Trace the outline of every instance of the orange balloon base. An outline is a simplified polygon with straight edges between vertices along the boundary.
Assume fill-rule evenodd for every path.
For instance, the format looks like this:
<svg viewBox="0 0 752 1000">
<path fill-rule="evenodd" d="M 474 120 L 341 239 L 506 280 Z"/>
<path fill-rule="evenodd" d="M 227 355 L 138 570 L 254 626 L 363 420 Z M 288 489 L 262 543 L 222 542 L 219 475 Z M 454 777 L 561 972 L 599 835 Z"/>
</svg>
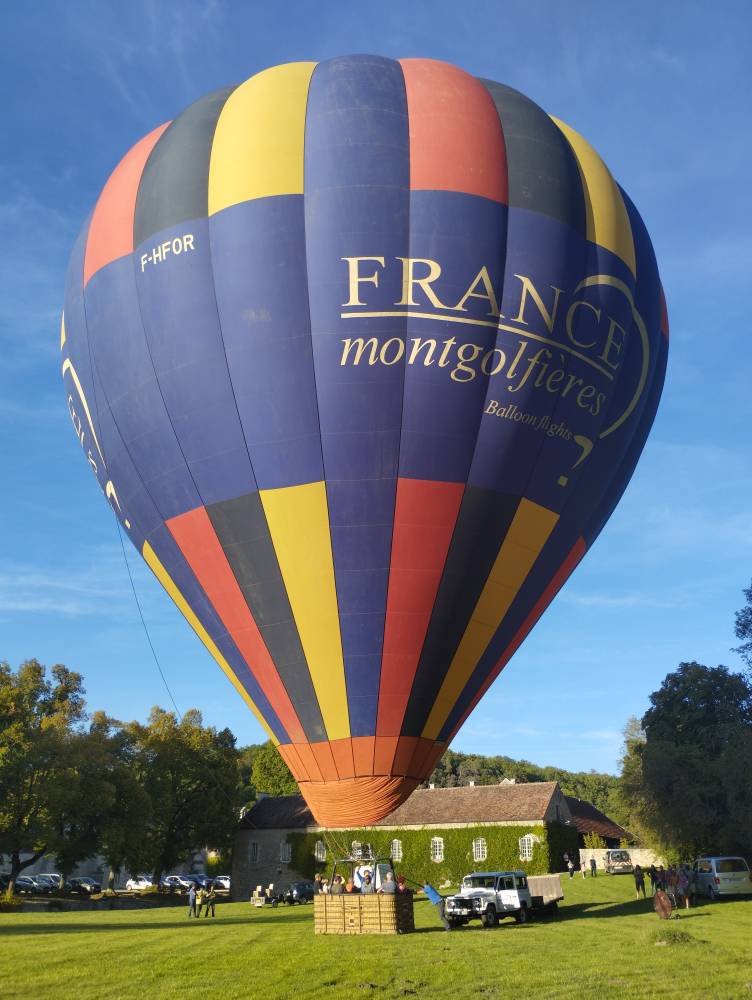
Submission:
<svg viewBox="0 0 752 1000">
<path fill-rule="evenodd" d="M 322 782 L 306 781 L 300 782 L 300 789 L 317 822 L 322 826 L 330 828 L 358 828 L 374 824 L 388 815 L 406 800 L 419 783 L 418 779 L 401 776 L 385 776 L 358 777 Z"/>
</svg>

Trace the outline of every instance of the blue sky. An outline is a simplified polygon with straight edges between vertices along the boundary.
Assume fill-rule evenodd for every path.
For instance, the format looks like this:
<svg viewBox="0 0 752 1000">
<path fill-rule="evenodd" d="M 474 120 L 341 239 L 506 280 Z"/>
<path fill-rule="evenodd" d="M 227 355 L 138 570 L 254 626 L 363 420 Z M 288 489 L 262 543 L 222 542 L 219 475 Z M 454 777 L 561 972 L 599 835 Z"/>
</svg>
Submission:
<svg viewBox="0 0 752 1000">
<path fill-rule="evenodd" d="M 589 138 L 638 206 L 653 238 L 668 303 L 672 340 L 666 387 L 654 428 L 627 493 L 586 559 L 454 741 L 455 749 L 508 755 L 576 769 L 616 770 L 622 728 L 629 715 L 641 715 L 665 674 L 685 659 L 740 668 L 732 622 L 752 573 L 752 478 L 749 459 L 749 302 L 752 268 L 749 99 L 752 88 L 752 7 L 747 3 L 445 2 L 363 3 L 75 2 L 3 6 L 4 53 L 0 73 L 5 109 L 0 194 L 0 351 L 0 657 L 14 665 L 31 656 L 83 672 L 90 705 L 122 718 L 144 718 L 152 704 L 169 705 L 138 618 L 114 522 L 71 432 L 59 372 L 58 336 L 67 258 L 78 230 L 112 168 L 137 139 L 199 97 L 277 63 L 359 52 L 438 58 L 519 89 Z M 180 710 L 197 705 L 211 724 L 231 726 L 241 743 L 263 739 L 263 732 L 132 549 L 129 559 L 155 647 Z"/>
</svg>

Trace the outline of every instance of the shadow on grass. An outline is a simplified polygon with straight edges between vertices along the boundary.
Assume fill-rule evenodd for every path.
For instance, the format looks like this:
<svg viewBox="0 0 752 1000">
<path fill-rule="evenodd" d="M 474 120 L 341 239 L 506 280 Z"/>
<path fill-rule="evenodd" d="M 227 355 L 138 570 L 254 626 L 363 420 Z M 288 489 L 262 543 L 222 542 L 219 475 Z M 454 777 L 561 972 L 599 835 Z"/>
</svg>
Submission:
<svg viewBox="0 0 752 1000">
<path fill-rule="evenodd" d="M 108 922 L 104 920 L 99 922 L 92 921 L 83 924 L 48 921 L 25 922 L 15 926 L 4 921 L 0 925 L 0 939 L 5 936 L 48 934 L 115 932 L 135 930 L 156 931 L 188 927 L 200 923 L 208 927 L 226 928 L 230 926 L 252 926 L 260 924 L 278 923 L 273 916 L 266 917 L 251 915 L 243 917 L 232 916 L 228 917 L 191 919 L 187 918 L 177 921 L 128 921 Z M 285 923 L 312 923 L 312 917 L 307 914 L 286 917 Z"/>
<path fill-rule="evenodd" d="M 602 918 L 632 916 L 654 912 L 652 898 L 615 903 L 611 903 L 594 900 L 589 902 L 569 904 L 558 909 L 558 919 L 563 921 L 591 917 Z M 675 912 L 683 919 L 691 917 L 707 916 L 707 912 L 695 909 L 685 910 L 683 909 Z"/>
</svg>

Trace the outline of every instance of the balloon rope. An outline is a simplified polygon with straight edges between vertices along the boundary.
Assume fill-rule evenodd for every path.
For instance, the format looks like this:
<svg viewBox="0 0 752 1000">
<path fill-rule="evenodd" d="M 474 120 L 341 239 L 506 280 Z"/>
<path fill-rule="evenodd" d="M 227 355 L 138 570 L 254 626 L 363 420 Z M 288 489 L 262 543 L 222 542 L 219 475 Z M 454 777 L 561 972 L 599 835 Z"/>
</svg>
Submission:
<svg viewBox="0 0 752 1000">
<path fill-rule="evenodd" d="M 123 538 L 122 530 L 118 519 L 115 515 L 115 521 L 117 528 L 122 551 L 138 613 L 155 663 L 178 719 L 182 719 L 183 715 L 178 707 L 163 671 L 150 636 L 149 630 L 144 617 L 136 589 Z M 218 788 L 220 792 L 232 807 L 233 811 L 237 810 L 238 805 L 222 785 L 216 782 L 216 777 L 208 766 L 202 760 L 201 765 L 207 776 L 211 776 L 214 787 Z"/>
<path fill-rule="evenodd" d="M 138 612 L 153 658 L 166 690 L 179 719 L 183 717 L 177 705 L 163 671 L 155 650 L 142 610 L 135 586 L 133 576 L 127 556 L 121 528 L 118 518 L 114 515 L 120 541 L 121 548 L 134 598 Z"/>
</svg>

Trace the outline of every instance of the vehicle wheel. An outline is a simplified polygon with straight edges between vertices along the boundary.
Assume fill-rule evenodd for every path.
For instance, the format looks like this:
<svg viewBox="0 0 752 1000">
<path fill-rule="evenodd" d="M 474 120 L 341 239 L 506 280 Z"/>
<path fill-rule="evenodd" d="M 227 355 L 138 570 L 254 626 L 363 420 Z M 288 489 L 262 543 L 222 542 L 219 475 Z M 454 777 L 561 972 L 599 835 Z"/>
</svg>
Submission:
<svg viewBox="0 0 752 1000">
<path fill-rule="evenodd" d="M 448 917 L 447 920 L 449 924 L 453 929 L 462 926 L 463 922 L 462 920 L 450 917 Z"/>
<path fill-rule="evenodd" d="M 716 889 L 711 885 L 708 890 L 708 894 L 709 900 L 713 902 L 717 902 L 719 898 L 719 895 Z"/>
<path fill-rule="evenodd" d="M 496 926 L 498 922 L 497 912 L 493 905 L 489 905 L 486 910 L 483 916 L 483 922 L 486 928 L 492 928 Z"/>
<path fill-rule="evenodd" d="M 515 919 L 518 924 L 523 924 L 527 922 L 529 918 L 527 906 L 523 903 L 519 911 L 515 912 Z"/>
</svg>

